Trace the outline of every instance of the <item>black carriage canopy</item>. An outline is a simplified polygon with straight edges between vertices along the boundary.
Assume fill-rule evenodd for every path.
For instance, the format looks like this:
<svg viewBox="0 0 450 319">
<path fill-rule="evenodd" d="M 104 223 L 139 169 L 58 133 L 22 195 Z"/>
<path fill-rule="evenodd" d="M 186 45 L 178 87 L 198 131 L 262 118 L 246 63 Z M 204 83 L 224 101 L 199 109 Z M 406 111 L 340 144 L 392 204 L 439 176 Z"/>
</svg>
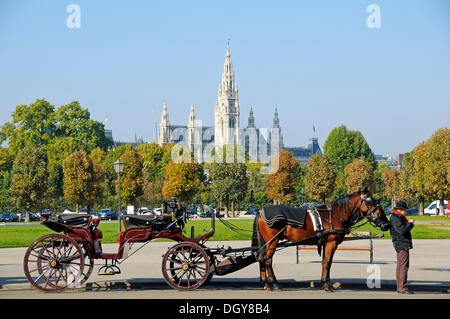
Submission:
<svg viewBox="0 0 450 319">
<path fill-rule="evenodd" d="M 261 216 L 268 227 L 272 228 L 277 226 L 277 224 L 286 224 L 296 228 L 302 228 L 305 226 L 305 222 L 306 214 L 307 210 L 303 208 L 296 208 L 283 205 L 274 205 L 272 206 L 268 206 L 263 208 L 261 212 Z"/>
</svg>

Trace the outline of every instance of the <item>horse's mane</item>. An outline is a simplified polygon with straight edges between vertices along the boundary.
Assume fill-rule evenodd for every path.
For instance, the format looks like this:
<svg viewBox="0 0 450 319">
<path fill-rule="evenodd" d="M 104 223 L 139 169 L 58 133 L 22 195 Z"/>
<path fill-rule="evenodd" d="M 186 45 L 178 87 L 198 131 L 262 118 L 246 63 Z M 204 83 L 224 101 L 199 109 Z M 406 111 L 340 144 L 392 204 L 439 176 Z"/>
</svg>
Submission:
<svg viewBox="0 0 450 319">
<path fill-rule="evenodd" d="M 346 196 L 339 198 L 331 202 L 331 206 L 337 205 L 339 209 L 347 209 L 349 204 L 349 198 L 355 195 L 356 194 L 361 194 L 361 191 L 356 191 L 358 192 L 355 192 Z"/>
</svg>

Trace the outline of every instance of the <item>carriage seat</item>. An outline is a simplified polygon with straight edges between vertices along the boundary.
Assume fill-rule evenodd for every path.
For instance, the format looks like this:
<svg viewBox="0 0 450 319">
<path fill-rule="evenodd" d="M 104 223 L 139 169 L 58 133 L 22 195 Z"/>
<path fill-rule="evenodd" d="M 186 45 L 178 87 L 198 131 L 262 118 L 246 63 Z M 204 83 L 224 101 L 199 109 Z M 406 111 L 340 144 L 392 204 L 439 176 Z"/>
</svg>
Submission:
<svg viewBox="0 0 450 319">
<path fill-rule="evenodd" d="M 152 228 L 156 230 L 162 230 L 168 225 L 172 222 L 172 215 L 125 215 L 123 219 L 125 225 L 127 229 L 134 228 Z"/>
<path fill-rule="evenodd" d="M 59 215 L 53 214 L 48 217 L 47 222 L 53 222 L 63 224 L 67 226 L 76 227 L 87 227 L 89 224 L 91 217 L 89 214 L 61 214 Z"/>
</svg>

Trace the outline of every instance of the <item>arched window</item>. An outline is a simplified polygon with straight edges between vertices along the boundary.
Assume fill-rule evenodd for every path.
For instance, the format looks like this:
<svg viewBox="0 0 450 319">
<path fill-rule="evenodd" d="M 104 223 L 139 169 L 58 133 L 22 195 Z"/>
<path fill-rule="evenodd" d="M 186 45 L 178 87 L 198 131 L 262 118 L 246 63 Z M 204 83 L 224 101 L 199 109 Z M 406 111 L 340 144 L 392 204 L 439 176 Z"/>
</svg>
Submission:
<svg viewBox="0 0 450 319">
<path fill-rule="evenodd" d="M 229 127 L 231 128 L 235 128 L 235 119 L 234 118 L 230 118 L 229 123 Z"/>
</svg>

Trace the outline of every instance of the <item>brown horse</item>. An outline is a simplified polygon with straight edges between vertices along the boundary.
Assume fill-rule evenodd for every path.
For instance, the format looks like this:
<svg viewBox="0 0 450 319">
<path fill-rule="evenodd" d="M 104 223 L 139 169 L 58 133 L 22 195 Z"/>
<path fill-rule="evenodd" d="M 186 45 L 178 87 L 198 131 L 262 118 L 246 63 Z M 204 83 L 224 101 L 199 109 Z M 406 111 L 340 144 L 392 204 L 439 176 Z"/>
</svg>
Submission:
<svg viewBox="0 0 450 319">
<path fill-rule="evenodd" d="M 326 206 L 318 207 L 317 208 L 322 220 L 324 230 L 321 235 L 314 231 L 313 224 L 310 216 L 306 213 L 305 228 L 295 228 L 284 223 L 278 224 L 273 228 L 269 228 L 259 214 L 256 215 L 253 228 L 252 247 L 258 247 L 257 256 L 260 266 L 260 276 L 261 282 L 266 290 L 272 290 L 271 285 L 275 289 L 280 289 L 281 287 L 277 281 L 272 266 L 273 257 L 276 247 L 280 240 L 285 239 L 294 244 L 296 243 L 304 245 L 319 245 L 320 252 L 323 247 L 322 262 L 322 273 L 321 280 L 322 288 L 327 291 L 335 291 L 330 283 L 330 272 L 333 256 L 338 246 L 343 240 L 350 227 L 365 217 L 373 226 L 380 227 L 382 231 L 389 230 L 389 222 L 379 202 L 373 199 L 367 189 L 366 189 L 331 202 L 331 211 Z"/>
</svg>

